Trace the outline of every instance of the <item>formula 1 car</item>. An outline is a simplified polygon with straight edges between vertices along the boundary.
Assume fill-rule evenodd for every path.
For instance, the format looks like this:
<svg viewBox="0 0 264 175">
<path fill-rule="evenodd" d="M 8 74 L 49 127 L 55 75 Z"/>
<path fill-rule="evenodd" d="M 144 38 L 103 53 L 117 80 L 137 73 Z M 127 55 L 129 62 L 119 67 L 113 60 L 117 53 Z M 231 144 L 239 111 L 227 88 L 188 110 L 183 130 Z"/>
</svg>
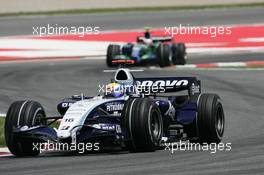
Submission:
<svg viewBox="0 0 264 175">
<path fill-rule="evenodd" d="M 152 37 L 148 39 L 144 37 L 137 37 L 137 44 L 129 43 L 122 46 L 118 45 L 109 45 L 107 49 L 107 57 L 106 62 L 109 67 L 117 66 L 118 60 L 130 60 L 133 64 L 137 65 L 156 64 L 161 67 L 170 66 L 171 64 L 176 65 L 184 65 L 186 62 L 186 48 L 184 43 L 173 43 L 167 44 L 173 41 L 172 37 Z"/>
<path fill-rule="evenodd" d="M 5 137 L 7 146 L 12 153 L 17 156 L 36 156 L 41 152 L 33 148 L 34 143 L 44 143 L 48 142 L 72 144 L 75 143 L 99 142 L 100 148 L 107 147 L 117 147 L 134 152 L 148 152 L 157 150 L 161 144 L 174 142 L 187 139 L 196 143 L 219 143 L 223 137 L 224 129 L 224 110 L 219 96 L 215 94 L 201 94 L 201 82 L 194 77 L 173 77 L 135 78 L 132 74 L 133 71 L 126 68 L 119 68 L 116 72 L 114 78 L 110 84 L 111 89 L 106 85 L 105 92 L 101 95 L 93 97 L 89 97 L 82 95 L 77 95 L 62 100 L 57 107 L 60 116 L 56 116 L 46 117 L 43 107 L 37 101 L 16 101 L 10 106 L 6 116 L 5 127 Z M 61 118 L 61 122 L 57 130 L 49 126 L 52 122 Z M 186 92 L 186 95 L 172 95 L 180 91 Z"/>
</svg>

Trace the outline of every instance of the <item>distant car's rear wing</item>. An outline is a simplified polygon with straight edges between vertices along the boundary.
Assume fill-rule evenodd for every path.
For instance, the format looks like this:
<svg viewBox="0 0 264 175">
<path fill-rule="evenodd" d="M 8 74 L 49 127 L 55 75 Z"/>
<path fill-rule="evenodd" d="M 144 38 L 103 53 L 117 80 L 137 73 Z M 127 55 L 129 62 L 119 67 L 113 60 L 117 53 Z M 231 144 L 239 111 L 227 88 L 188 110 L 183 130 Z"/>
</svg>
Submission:
<svg viewBox="0 0 264 175">
<path fill-rule="evenodd" d="M 188 90 L 189 95 L 199 94 L 201 91 L 201 85 L 200 80 L 198 80 L 194 77 L 161 77 L 159 78 L 135 78 L 135 80 L 134 80 L 137 86 L 141 87 L 142 91 L 142 93 L 145 93 L 144 90 L 146 90 L 146 93 L 160 93 L 175 92 L 186 90 Z"/>
<path fill-rule="evenodd" d="M 150 38 L 153 40 L 151 41 L 156 42 L 169 42 L 173 40 L 172 37 L 168 36 L 164 36 L 158 37 L 160 36 L 155 36 Z M 145 38 L 146 37 L 137 37 L 137 42 L 143 42 Z"/>
</svg>

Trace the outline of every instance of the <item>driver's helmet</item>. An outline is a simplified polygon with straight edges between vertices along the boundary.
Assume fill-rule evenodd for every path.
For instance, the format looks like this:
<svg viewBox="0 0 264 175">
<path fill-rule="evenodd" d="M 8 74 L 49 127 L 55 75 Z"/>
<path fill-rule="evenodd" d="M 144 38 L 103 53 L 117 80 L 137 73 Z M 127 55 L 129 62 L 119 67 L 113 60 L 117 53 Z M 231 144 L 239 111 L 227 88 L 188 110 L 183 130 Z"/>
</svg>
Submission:
<svg viewBox="0 0 264 175">
<path fill-rule="evenodd" d="M 117 83 L 111 83 L 106 86 L 106 90 L 105 95 L 108 97 L 117 97 L 115 98 L 122 97 L 124 95 L 124 91 L 123 86 Z"/>
<path fill-rule="evenodd" d="M 147 39 L 151 39 L 150 28 L 151 27 L 145 27 L 144 37 Z"/>
<path fill-rule="evenodd" d="M 153 42 L 152 39 L 148 38 L 144 38 L 143 41 L 144 43 L 148 45 L 152 45 Z"/>
</svg>

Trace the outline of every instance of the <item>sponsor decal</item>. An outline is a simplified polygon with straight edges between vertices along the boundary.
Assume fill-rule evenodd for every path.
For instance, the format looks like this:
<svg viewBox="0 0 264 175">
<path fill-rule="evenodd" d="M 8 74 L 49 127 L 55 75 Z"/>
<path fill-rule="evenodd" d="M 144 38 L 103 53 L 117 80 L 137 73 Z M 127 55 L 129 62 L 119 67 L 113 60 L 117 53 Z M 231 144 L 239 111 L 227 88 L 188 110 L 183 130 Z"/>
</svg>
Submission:
<svg viewBox="0 0 264 175">
<path fill-rule="evenodd" d="M 67 118 L 66 117 L 65 122 L 73 122 L 74 120 L 74 118 Z"/>
<path fill-rule="evenodd" d="M 123 103 L 111 102 L 112 103 L 107 103 L 106 105 L 106 109 L 108 112 L 113 111 L 118 111 L 123 110 L 124 106 L 124 104 Z"/>
<path fill-rule="evenodd" d="M 116 131 L 118 134 L 122 133 L 121 126 L 120 125 L 116 125 Z"/>
<path fill-rule="evenodd" d="M 109 124 L 99 124 L 102 130 L 115 130 L 115 125 Z"/>
<path fill-rule="evenodd" d="M 197 93 L 200 93 L 200 86 L 198 85 L 194 85 L 196 84 L 192 83 L 191 88 L 191 94 L 193 95 Z"/>
<path fill-rule="evenodd" d="M 68 130 L 70 127 L 71 126 L 62 126 L 61 130 Z"/>
<path fill-rule="evenodd" d="M 98 124 L 86 125 L 91 127 L 92 127 L 92 128 L 104 130 L 111 131 L 117 130 L 116 125 L 114 124 L 110 124 L 100 123 Z"/>
<path fill-rule="evenodd" d="M 61 104 L 62 108 L 66 108 L 70 107 L 73 103 L 71 103 L 65 102 Z"/>
<path fill-rule="evenodd" d="M 154 81 L 150 80 L 147 80 L 143 81 L 136 81 L 137 84 L 143 86 L 152 86 L 163 87 L 170 88 L 171 86 L 171 88 L 175 87 L 186 86 L 188 85 L 188 80 L 158 80 Z"/>
</svg>

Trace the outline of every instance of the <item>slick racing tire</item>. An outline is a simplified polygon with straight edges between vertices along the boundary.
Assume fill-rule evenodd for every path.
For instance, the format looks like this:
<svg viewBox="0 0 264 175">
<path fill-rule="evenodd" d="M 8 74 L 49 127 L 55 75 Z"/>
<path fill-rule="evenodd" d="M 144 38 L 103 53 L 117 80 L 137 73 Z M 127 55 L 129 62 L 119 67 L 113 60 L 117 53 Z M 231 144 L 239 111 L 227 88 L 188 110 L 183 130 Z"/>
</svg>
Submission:
<svg viewBox="0 0 264 175">
<path fill-rule="evenodd" d="M 128 100 L 125 105 L 122 115 L 122 126 L 127 132 L 129 138 L 126 142 L 126 146 L 130 152 L 150 152 L 154 151 L 159 147 L 160 143 L 163 133 L 163 123 L 161 114 L 159 109 L 156 103 L 152 99 L 148 98 L 134 98 Z"/>
<path fill-rule="evenodd" d="M 203 143 L 209 143 L 207 144 L 213 143 L 217 143 L 221 142 L 223 136 L 224 130 L 225 120 L 223 107 L 219 96 L 215 94 L 201 94 L 199 99 L 198 102 L 198 113 L 196 122 L 197 122 L 198 141 L 196 141 L 202 144 Z"/>
<path fill-rule="evenodd" d="M 170 48 L 168 44 L 160 44 L 157 49 L 157 57 L 159 66 L 162 67 L 170 66 Z"/>
<path fill-rule="evenodd" d="M 115 56 L 120 54 L 120 46 L 118 45 L 109 45 L 107 49 L 106 63 L 108 67 L 112 67 L 116 65 L 111 62 L 114 60 Z"/>
<path fill-rule="evenodd" d="M 45 112 L 43 108 L 38 102 L 32 101 L 17 101 L 13 103 L 12 103 L 8 110 L 7 115 L 5 121 L 5 138 L 7 146 L 12 154 L 22 157 L 23 156 L 35 156 L 39 154 L 38 150 L 33 149 L 33 141 L 28 139 L 23 139 L 21 138 L 13 132 L 15 128 L 26 126 L 30 127 L 40 125 L 46 125 L 45 114 Z"/>
<path fill-rule="evenodd" d="M 173 44 L 171 50 L 172 48 L 172 64 L 177 65 L 182 65 L 186 64 L 186 48 L 184 43 L 180 43 L 176 44 Z"/>
<path fill-rule="evenodd" d="M 130 57 L 132 55 L 134 44 L 130 43 L 128 43 L 128 44 L 123 46 L 122 49 L 122 54 L 123 54 Z"/>
</svg>

